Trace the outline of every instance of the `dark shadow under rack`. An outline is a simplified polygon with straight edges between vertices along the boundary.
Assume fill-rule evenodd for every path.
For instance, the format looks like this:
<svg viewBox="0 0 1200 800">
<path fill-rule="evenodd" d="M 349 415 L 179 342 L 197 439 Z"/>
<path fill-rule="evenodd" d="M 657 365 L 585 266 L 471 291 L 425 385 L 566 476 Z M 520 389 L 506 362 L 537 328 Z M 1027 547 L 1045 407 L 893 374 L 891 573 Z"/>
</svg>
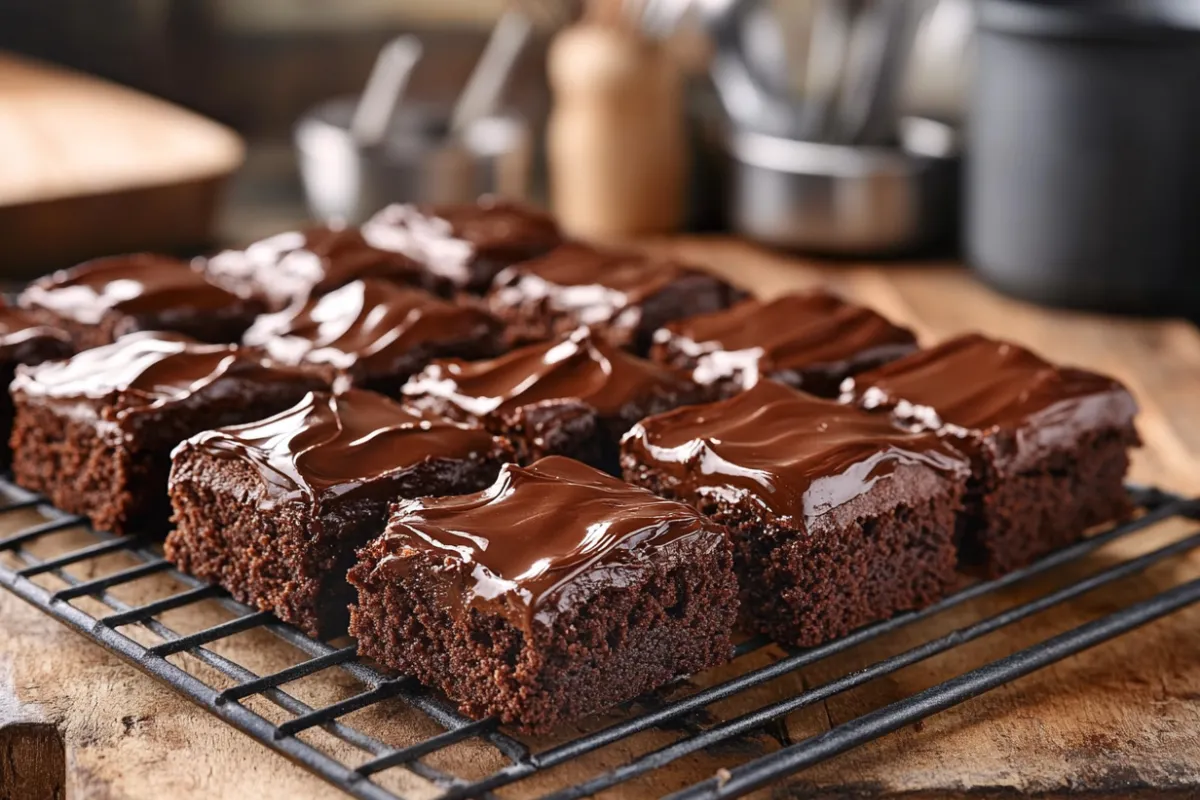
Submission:
<svg viewBox="0 0 1200 800">
<path fill-rule="evenodd" d="M 20 510 L 37 509 L 46 520 L 0 538 L 0 552 L 15 557 L 15 569 L 0 563 L 0 585 L 176 690 L 209 712 L 355 797 L 394 800 L 397 796 L 373 780 L 382 771 L 403 768 L 441 788 L 444 799 L 479 797 L 656 726 L 661 726 L 839 652 L 1081 558 L 1112 542 L 1172 518 L 1200 519 L 1200 502 L 1153 489 L 1130 489 L 1143 514 L 996 580 L 973 584 L 927 609 L 898 616 L 817 648 L 793 651 L 773 662 L 623 720 L 536 753 L 492 720 L 475 721 L 462 716 L 451 703 L 407 679 L 383 675 L 356 657 L 353 646 L 338 647 L 309 638 L 271 616 L 235 602 L 217 588 L 174 571 L 158 549 L 134 538 L 93 533 L 94 544 L 42 560 L 30 552 L 27 545 L 85 522 L 45 505 L 41 499 L 0 479 L 0 518 Z M 740 796 L 1199 601 L 1200 578 L 1177 586 L 799 742 L 789 744 L 672 795 L 690 800 Z M 1200 547 L 1199 530 L 1149 553 L 1110 566 L 1081 580 L 808 690 L 699 730 L 683 733 L 674 742 L 585 781 L 544 796 L 558 800 L 591 796 L 701 750 L 753 732 L 800 709 L 993 632 L 1143 570 L 1160 561 Z M 406 747 L 393 747 L 339 720 L 353 712 L 392 697 L 415 708 L 441 727 L 441 733 Z M 259 675 L 204 646 L 254 628 L 265 628 L 306 655 L 306 660 L 270 675 Z M 484 740 L 510 763 L 505 767 L 476 781 L 450 775 L 421 761 L 424 757 L 468 739 Z M 331 669 L 344 670 L 363 685 L 363 692 L 323 708 L 312 708 L 278 686 Z M 156 617 L 210 599 L 219 602 L 235 616 L 225 623 L 180 636 Z M 110 589 L 160 573 L 171 575 L 184 591 L 134 608 L 112 595 Z M 346 764 L 296 735 L 318 727 L 367 755 L 358 765 Z M 115 552 L 133 556 L 137 565 L 84 582 L 65 569 Z M 220 690 L 166 658 L 184 651 L 234 682 Z M 260 695 L 291 716 L 276 725 L 241 702 Z M 160 644 L 145 646 L 117 629 L 136 624 L 163 640 Z M 72 603 L 87 596 L 102 603 L 111 613 L 97 618 Z M 65 586 L 50 590 L 31 579 L 49 573 Z M 738 647 L 742 656 L 768 643 L 756 638 Z"/>
</svg>

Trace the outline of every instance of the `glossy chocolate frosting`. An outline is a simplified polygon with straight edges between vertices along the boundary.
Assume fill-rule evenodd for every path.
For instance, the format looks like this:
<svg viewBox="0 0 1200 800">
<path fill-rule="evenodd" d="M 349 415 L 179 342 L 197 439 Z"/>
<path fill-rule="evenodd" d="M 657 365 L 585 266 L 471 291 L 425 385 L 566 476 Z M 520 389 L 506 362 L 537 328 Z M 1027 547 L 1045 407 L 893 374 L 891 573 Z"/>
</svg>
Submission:
<svg viewBox="0 0 1200 800">
<path fill-rule="evenodd" d="M 415 469 L 441 461 L 454 462 L 504 455 L 503 445 L 479 427 L 456 423 L 406 408 L 373 391 L 351 390 L 337 394 L 311 392 L 297 406 L 257 422 L 204 432 L 189 439 L 180 448 L 200 448 L 222 458 L 234 459 L 249 465 L 260 478 L 272 502 L 303 498 L 316 504 L 331 499 L 357 499 L 394 500 L 397 481 Z"/>
<path fill-rule="evenodd" d="M 21 307 L 46 309 L 68 319 L 87 324 L 98 324 L 107 312 L 113 311 L 132 316 L 219 311 L 240 303 L 238 297 L 214 284 L 183 261 L 162 255 L 141 253 L 96 259 L 53 274 L 31 284 L 19 297 Z"/>
<path fill-rule="evenodd" d="M 28 312 L 9 306 L 0 299 L 0 360 L 27 363 L 68 355 L 70 351 L 70 337 L 65 331 L 45 324 Z"/>
<path fill-rule="evenodd" d="M 631 355 L 597 337 L 588 328 L 581 328 L 557 340 L 526 346 L 489 361 L 473 362 L 451 359 L 435 361 L 405 384 L 404 395 L 442 397 L 472 416 L 506 415 L 524 406 L 559 399 L 581 400 L 604 417 L 617 417 L 628 406 L 661 393 L 691 393 L 695 388 L 690 382 L 664 367 Z"/>
<path fill-rule="evenodd" d="M 228 378 L 239 378 L 262 383 L 273 381 L 294 381 L 301 377 L 296 370 L 267 367 L 255 356 L 234 345 L 201 344 L 182 336 L 155 332 L 128 334 L 112 344 L 83 351 L 66 360 L 49 362 L 33 367 L 19 367 L 12 388 L 12 392 L 38 398 L 38 403 L 56 408 L 63 414 L 118 425 L 133 415 L 187 405 L 200 392 L 219 392 L 218 384 Z M 237 391 L 232 382 L 228 390 Z"/>
<path fill-rule="evenodd" d="M 747 300 L 726 310 L 696 316 L 673 322 L 656 332 L 655 341 L 664 360 L 690 365 L 694 380 L 704 385 L 730 381 L 744 390 L 763 377 L 775 377 L 793 385 L 804 385 L 802 374 L 809 371 L 831 372 L 837 381 L 856 370 L 857 364 L 871 365 L 905 355 L 916 348 L 912 332 L 891 323 L 873 310 L 848 303 L 833 295 L 821 291 L 783 296 L 771 301 Z M 830 393 L 836 394 L 836 381 Z"/>
<path fill-rule="evenodd" d="M 685 407 L 643 420 L 626 435 L 622 449 L 629 459 L 676 482 L 683 497 L 734 502 L 746 497 L 779 518 L 808 522 L 860 496 L 892 477 L 900 466 L 920 465 L 956 479 L 964 479 L 970 469 L 966 458 L 935 434 L 906 432 L 893 426 L 887 418 L 808 395 L 773 381 L 763 380 L 743 393 L 713 404 Z"/>
<path fill-rule="evenodd" d="M 449 280 L 458 287 L 478 291 L 486 289 L 495 273 L 508 265 L 546 252 L 561 242 L 561 234 L 553 218 L 526 205 L 495 198 L 484 198 L 473 204 L 419 206 L 408 204 L 391 205 L 379 212 L 363 226 L 364 236 L 373 246 L 405 254 L 423 265 L 433 273 Z"/>
<path fill-rule="evenodd" d="M 315 227 L 305 230 L 282 233 L 257 242 L 242 250 L 228 250 L 201 262 L 202 267 L 217 283 L 244 296 L 264 296 L 274 309 L 330 291 L 359 278 L 376 277 L 411 285 L 428 285 L 424 271 L 417 263 L 403 254 L 372 247 L 356 227 Z"/>
<path fill-rule="evenodd" d="M 499 324 L 481 309 L 445 301 L 419 289 L 399 285 L 375 278 L 354 281 L 329 293 L 292 306 L 279 312 L 260 316 L 244 336 L 244 344 L 261 348 L 275 361 L 285 364 L 321 364 L 340 370 L 357 369 L 369 374 L 386 374 L 417 353 L 456 343 L 474 342 L 498 335 Z"/>
<path fill-rule="evenodd" d="M 1018 450 L 1034 449 L 1071 442 L 1083 431 L 1105 428 L 1129 427 L 1138 408 L 1128 390 L 1113 379 L 1080 369 L 1057 367 L 1018 345 L 970 333 L 845 381 L 842 399 L 868 409 L 890 410 L 898 421 L 914 429 L 935 430 L 961 437 L 985 436 L 997 432 L 1015 433 Z"/>
<path fill-rule="evenodd" d="M 502 307 L 528 302 L 539 303 L 552 312 L 569 312 L 582 324 L 613 322 L 620 313 L 637 314 L 635 306 L 656 294 L 688 272 L 686 268 L 674 262 L 650 259 L 635 253 L 599 249 L 582 244 L 566 243 L 543 256 L 509 267 L 497 277 L 489 302 Z M 636 325 L 637 319 L 620 320 L 630 325 Z"/>
<path fill-rule="evenodd" d="M 715 549 L 725 546 L 722 532 L 687 505 L 662 499 L 573 460 L 562 457 L 545 457 L 526 469 L 509 463 L 502 468 L 496 482 L 483 492 L 453 497 L 415 500 L 398 505 L 379 544 L 386 552 L 375 568 L 392 580 L 404 580 L 416 554 L 436 554 L 440 568 L 452 572 L 442 601 L 459 608 L 477 608 L 502 615 L 518 627 L 530 632 L 535 621 L 549 627 L 558 613 L 574 608 L 602 589 L 635 587 L 656 571 L 702 546 Z"/>
</svg>

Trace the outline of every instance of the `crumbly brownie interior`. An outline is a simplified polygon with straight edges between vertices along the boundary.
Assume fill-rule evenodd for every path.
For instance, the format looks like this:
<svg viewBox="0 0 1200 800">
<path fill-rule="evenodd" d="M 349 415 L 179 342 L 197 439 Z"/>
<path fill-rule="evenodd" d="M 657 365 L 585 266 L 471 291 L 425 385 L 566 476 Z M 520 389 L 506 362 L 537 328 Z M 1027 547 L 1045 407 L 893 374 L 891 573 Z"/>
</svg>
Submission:
<svg viewBox="0 0 1200 800">
<path fill-rule="evenodd" d="M 962 564 L 982 571 L 989 577 L 998 577 L 1078 540 L 1088 528 L 1129 515 L 1133 509 L 1123 483 L 1129 466 L 1129 449 L 1139 442 L 1129 429 L 1107 429 L 1084 433 L 1071 449 L 1050 452 L 1033 468 L 1000 476 L 986 461 L 978 466 L 967 496 L 967 513 L 960 531 Z M 987 519 L 986 526 L 976 522 Z"/>
<path fill-rule="evenodd" d="M 865 625 L 936 602 L 959 582 L 954 532 L 961 503 L 960 490 L 915 474 L 911 483 L 925 484 L 926 493 L 907 492 L 901 497 L 858 502 L 835 515 L 839 522 L 823 521 L 801 532 L 788 521 L 773 519 L 751 503 L 710 498 L 699 501 L 679 489 L 676 483 L 652 470 L 638 467 L 626 472 L 631 482 L 666 497 L 696 502 L 700 510 L 728 528 L 735 544 L 735 569 L 741 589 L 742 625 L 788 645 L 808 647 L 845 635 Z"/>
</svg>

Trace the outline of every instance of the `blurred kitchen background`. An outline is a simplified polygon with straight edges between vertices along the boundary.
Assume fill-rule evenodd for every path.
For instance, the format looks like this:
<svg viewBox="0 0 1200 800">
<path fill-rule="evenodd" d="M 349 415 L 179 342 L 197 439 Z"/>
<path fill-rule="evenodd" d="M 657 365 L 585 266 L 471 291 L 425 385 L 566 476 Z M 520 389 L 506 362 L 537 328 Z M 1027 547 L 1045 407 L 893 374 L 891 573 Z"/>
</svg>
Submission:
<svg viewBox="0 0 1200 800">
<path fill-rule="evenodd" d="M 1200 315 L 1200 147 L 1200 3 L 1195 0 L 213 0 L 0 0 L 0 238 L 17 243 L 0 256 L 8 275 L 40 271 L 116 248 L 157 247 L 193 252 L 247 242 L 320 218 L 356 222 L 390 200 L 446 201 L 497 191 L 553 206 L 569 231 L 585 238 L 626 239 L 686 232 L 731 233 L 773 248 L 838 259 L 964 261 L 1000 290 L 1045 303 L 1141 313 Z M 109 94 L 74 75 L 42 74 L 40 61 L 152 95 L 200 115 L 172 117 L 173 109 Z M 172 182 L 175 194 L 152 193 Z"/>
</svg>

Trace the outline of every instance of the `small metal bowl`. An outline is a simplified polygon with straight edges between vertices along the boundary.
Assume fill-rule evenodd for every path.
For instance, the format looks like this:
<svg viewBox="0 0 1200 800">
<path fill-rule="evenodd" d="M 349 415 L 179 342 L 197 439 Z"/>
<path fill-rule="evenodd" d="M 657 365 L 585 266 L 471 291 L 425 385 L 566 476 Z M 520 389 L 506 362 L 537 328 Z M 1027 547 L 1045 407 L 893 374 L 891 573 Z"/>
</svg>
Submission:
<svg viewBox="0 0 1200 800">
<path fill-rule="evenodd" d="M 957 231 L 959 143 L 956 129 L 932 120 L 911 118 L 901 121 L 901 145 L 895 148 L 847 146 L 790 139 L 746 131 L 734 132 L 728 141 L 732 160 L 730 222 L 733 229 L 751 239 L 776 247 L 847 256 L 893 256 L 931 249 L 953 243 Z"/>
<path fill-rule="evenodd" d="M 468 202 L 488 193 L 516 199 L 528 199 L 532 158 L 532 138 L 526 121 L 514 113 L 501 113 L 479 119 L 453 140 L 448 135 L 449 107 L 412 105 L 398 108 L 381 143 L 366 148 L 355 142 L 349 128 L 357 98 L 338 98 L 317 106 L 300 119 L 293 132 L 307 202 L 314 217 L 328 222 L 359 223 L 390 202 L 419 202 L 442 203 Z"/>
</svg>

